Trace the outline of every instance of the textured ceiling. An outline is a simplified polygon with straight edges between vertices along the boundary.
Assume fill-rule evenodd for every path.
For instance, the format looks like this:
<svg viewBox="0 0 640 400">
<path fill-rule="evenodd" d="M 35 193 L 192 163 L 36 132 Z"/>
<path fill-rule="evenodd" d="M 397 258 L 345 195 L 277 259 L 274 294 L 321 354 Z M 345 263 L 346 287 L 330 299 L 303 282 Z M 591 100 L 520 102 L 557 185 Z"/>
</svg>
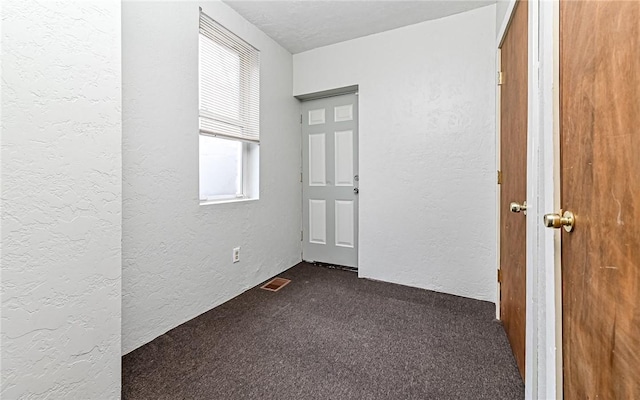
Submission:
<svg viewBox="0 0 640 400">
<path fill-rule="evenodd" d="M 338 0 L 328 1 L 302 0 L 276 1 L 223 0 L 245 18 L 287 49 L 293 54 L 328 45 L 400 27 L 455 14 L 496 3 L 496 0 L 482 0 L 460 1 L 456 0 L 382 1 L 363 0 L 353 1 Z"/>
</svg>

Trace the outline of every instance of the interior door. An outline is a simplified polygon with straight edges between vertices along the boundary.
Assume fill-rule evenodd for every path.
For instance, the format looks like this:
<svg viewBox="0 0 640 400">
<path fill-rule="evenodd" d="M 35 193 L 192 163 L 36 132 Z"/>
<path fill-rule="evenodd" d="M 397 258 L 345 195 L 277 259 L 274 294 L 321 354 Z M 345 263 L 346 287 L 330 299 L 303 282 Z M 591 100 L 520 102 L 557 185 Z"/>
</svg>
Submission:
<svg viewBox="0 0 640 400">
<path fill-rule="evenodd" d="M 575 226 L 572 232 L 561 231 L 563 355 L 564 399 L 640 399 L 640 1 L 561 1 L 560 7 L 560 100 L 561 202 L 563 209 L 575 213 Z M 545 222 L 551 225 L 560 215 L 545 216 Z M 568 219 L 556 225 L 569 224 Z"/>
<path fill-rule="evenodd" d="M 358 108 L 356 93 L 303 102 L 302 109 L 303 187 L 303 260 L 357 268 L 358 222 Z"/>
<path fill-rule="evenodd" d="M 526 272 L 526 204 L 527 150 L 528 78 L 527 60 L 528 36 L 527 30 L 528 18 L 527 1 L 517 1 L 512 18 L 500 48 L 502 80 L 500 88 L 500 166 L 501 175 L 500 202 L 500 315 L 521 375 L 524 379 L 525 357 Z"/>
</svg>

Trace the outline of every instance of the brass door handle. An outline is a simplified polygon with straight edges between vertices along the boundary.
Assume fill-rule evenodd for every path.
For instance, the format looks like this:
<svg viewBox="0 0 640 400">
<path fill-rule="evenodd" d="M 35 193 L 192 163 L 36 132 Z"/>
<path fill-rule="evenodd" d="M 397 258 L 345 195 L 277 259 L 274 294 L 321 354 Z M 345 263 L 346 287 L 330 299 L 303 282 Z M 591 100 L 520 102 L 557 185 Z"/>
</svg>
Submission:
<svg viewBox="0 0 640 400">
<path fill-rule="evenodd" d="M 557 229 L 563 227 L 566 232 L 570 232 L 573 230 L 575 223 L 575 218 L 574 214 L 570 211 L 565 211 L 562 216 L 553 213 L 544 215 L 543 221 L 545 226 L 550 228 Z"/>
<path fill-rule="evenodd" d="M 526 214 L 527 206 L 527 202 L 525 201 L 521 204 L 520 204 L 516 202 L 511 202 L 510 205 L 510 211 L 514 213 L 519 213 L 522 211 L 525 216 Z"/>
</svg>

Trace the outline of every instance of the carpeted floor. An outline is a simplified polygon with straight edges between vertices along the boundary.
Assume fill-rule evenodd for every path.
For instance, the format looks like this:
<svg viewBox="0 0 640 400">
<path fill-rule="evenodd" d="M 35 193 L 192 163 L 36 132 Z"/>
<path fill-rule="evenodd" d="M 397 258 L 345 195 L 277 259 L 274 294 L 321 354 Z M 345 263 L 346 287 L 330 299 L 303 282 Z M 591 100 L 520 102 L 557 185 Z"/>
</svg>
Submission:
<svg viewBox="0 0 640 400">
<path fill-rule="evenodd" d="M 446 399 L 523 399 L 524 388 L 502 326 L 494 320 L 495 306 L 490 303 L 385 283 L 358 279 L 356 273 L 300 264 L 279 275 L 293 281 L 276 293 L 255 288 L 216 308 L 172 330 L 123 358 L 123 399 Z"/>
</svg>

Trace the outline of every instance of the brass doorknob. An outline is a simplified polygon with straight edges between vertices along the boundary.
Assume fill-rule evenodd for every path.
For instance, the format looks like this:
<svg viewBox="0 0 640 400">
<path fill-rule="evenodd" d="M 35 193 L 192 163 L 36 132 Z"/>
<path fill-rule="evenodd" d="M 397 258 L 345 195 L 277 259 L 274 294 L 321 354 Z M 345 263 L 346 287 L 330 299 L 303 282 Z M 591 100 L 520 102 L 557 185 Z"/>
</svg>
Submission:
<svg viewBox="0 0 640 400">
<path fill-rule="evenodd" d="M 562 226 L 566 232 L 570 232 L 573 230 L 575 223 L 575 218 L 574 214 L 570 211 L 565 211 L 561 217 L 559 214 L 548 214 L 544 215 L 544 225 L 549 228 L 558 229 Z"/>
<path fill-rule="evenodd" d="M 525 201 L 521 204 L 520 204 L 516 202 L 511 202 L 510 205 L 510 211 L 514 213 L 520 213 L 521 211 L 526 215 L 527 206 L 527 202 Z"/>
</svg>

